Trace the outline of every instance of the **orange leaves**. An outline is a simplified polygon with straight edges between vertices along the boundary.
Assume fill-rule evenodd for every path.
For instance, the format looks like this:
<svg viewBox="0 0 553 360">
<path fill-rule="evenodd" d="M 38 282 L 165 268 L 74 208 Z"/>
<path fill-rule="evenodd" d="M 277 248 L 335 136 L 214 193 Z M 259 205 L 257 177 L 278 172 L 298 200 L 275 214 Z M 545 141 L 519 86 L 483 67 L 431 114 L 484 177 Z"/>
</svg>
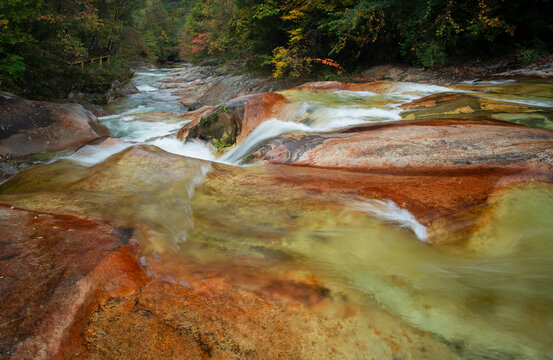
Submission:
<svg viewBox="0 0 553 360">
<path fill-rule="evenodd" d="M 191 52 L 194 54 L 201 52 L 207 49 L 209 37 L 207 33 L 203 33 L 201 34 L 200 34 L 192 40 Z"/>
<path fill-rule="evenodd" d="M 320 58 L 314 58 L 313 61 L 321 63 L 335 68 L 338 69 L 338 75 L 340 75 L 342 74 L 344 70 L 340 64 L 334 60 L 329 58 L 322 59 Z"/>
</svg>

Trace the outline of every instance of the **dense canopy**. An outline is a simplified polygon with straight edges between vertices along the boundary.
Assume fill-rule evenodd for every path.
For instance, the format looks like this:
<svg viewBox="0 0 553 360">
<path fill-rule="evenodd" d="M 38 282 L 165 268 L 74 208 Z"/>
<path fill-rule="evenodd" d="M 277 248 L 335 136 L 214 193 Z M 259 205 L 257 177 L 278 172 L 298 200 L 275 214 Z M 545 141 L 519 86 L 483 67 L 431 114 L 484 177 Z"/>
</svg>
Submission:
<svg viewBox="0 0 553 360">
<path fill-rule="evenodd" d="M 323 80 L 380 63 L 397 62 L 433 67 L 453 62 L 492 57 L 513 56 L 521 63 L 533 61 L 551 52 L 553 41 L 553 7 L 550 0 L 507 1 L 503 0 L 360 0 L 201 0 L 3 0 L 0 4 L 0 88 L 32 97 L 45 98 L 62 97 L 72 90 L 103 92 L 115 78 L 128 76 L 128 65 L 134 61 L 155 62 L 181 59 L 235 61 L 253 70 L 264 70 L 276 77 L 296 77 L 310 73 Z M 109 67 L 88 66 L 83 69 L 69 65 L 73 60 L 89 58 L 98 53 L 109 53 L 115 56 Z"/>
</svg>

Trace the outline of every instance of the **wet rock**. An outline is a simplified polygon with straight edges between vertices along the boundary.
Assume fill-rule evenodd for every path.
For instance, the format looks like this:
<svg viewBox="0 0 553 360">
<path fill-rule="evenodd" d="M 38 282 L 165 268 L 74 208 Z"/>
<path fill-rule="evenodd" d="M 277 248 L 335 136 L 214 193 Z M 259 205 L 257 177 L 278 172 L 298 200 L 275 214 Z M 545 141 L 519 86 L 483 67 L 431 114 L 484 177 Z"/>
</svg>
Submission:
<svg viewBox="0 0 553 360">
<path fill-rule="evenodd" d="M 173 256 L 162 255 L 161 259 L 151 264 L 152 280 L 135 295 L 111 299 L 94 313 L 83 329 L 83 351 L 78 354 L 77 359 L 91 359 L 113 356 L 118 353 L 117 358 L 140 358 L 145 351 L 150 358 L 198 359 L 203 358 L 230 359 L 270 359 L 274 358 L 293 359 L 340 357 L 346 358 L 353 355 L 370 354 L 391 360 L 398 354 L 417 356 L 431 355 L 446 359 L 457 359 L 453 352 L 424 333 L 408 327 L 400 334 L 394 334 L 393 325 L 395 320 L 384 312 L 377 310 L 368 311 L 359 306 L 344 303 L 338 298 L 332 299 L 328 291 L 321 296 L 320 285 L 308 279 L 291 279 L 289 275 L 253 272 L 236 265 L 197 264 L 184 262 Z M 149 265 L 151 258 L 145 257 Z"/>
<path fill-rule="evenodd" d="M 182 104 L 192 110 L 195 110 L 203 106 L 209 106 L 218 105 L 234 98 L 254 93 L 258 93 L 278 90 L 282 88 L 276 83 L 262 79 L 258 79 L 247 75 L 233 76 L 226 75 L 213 78 L 203 84 L 196 84 L 191 96 L 187 96 L 180 100 Z"/>
<path fill-rule="evenodd" d="M 452 92 L 445 92 L 427 96 L 403 105 L 400 107 L 406 111 L 402 113 L 402 118 L 408 120 L 421 119 L 462 118 L 481 117 L 505 121 L 518 124 L 540 128 L 549 129 L 553 129 L 553 112 L 546 108 L 522 104 L 516 102 L 500 101 L 485 98 L 474 95 Z"/>
<path fill-rule="evenodd" d="M 174 92 L 173 95 L 179 96 L 181 104 L 187 108 L 192 111 L 199 109 L 203 106 L 199 101 L 207 92 L 213 85 L 212 82 L 201 79 L 193 80 L 193 83 L 182 86 L 179 86 L 179 91 Z M 169 83 L 174 86 L 174 82 Z"/>
<path fill-rule="evenodd" d="M 99 96 L 95 96 L 91 94 L 78 92 L 72 90 L 67 96 L 67 102 L 76 103 L 82 105 L 86 109 L 96 114 L 102 112 L 102 107 L 96 104 L 100 100 Z M 102 103 L 105 101 L 101 101 Z"/>
<path fill-rule="evenodd" d="M 432 69 L 419 67 L 413 67 L 398 65 L 381 65 L 372 67 L 354 76 L 353 80 L 357 82 L 366 82 L 386 80 L 393 81 L 401 81 L 421 83 L 439 84 L 443 84 L 490 75 L 502 66 L 486 68 L 488 67 L 474 65 L 465 67 L 463 66 L 450 66 Z"/>
<path fill-rule="evenodd" d="M 391 92 L 393 92 L 398 84 L 402 84 L 401 82 L 387 81 L 379 81 L 356 83 L 332 81 L 325 81 L 321 82 L 314 82 L 306 83 L 296 87 L 297 90 L 318 91 L 367 91 L 379 94 L 385 94 Z"/>
<path fill-rule="evenodd" d="M 174 87 L 180 89 L 173 94 L 180 97 L 180 101 L 184 106 L 193 111 L 205 106 L 217 106 L 229 100 L 246 95 L 267 92 L 271 92 L 281 90 L 290 87 L 288 83 L 271 79 L 258 78 L 250 75 L 233 75 L 228 68 L 206 66 L 204 67 L 195 67 L 187 68 L 182 74 L 176 73 L 174 77 L 161 81 L 168 84 L 167 87 Z M 174 86 L 179 83 L 185 85 L 181 86 Z"/>
<path fill-rule="evenodd" d="M 361 82 L 385 80 L 398 81 L 420 82 L 438 84 L 449 83 L 480 78 L 490 78 L 499 77 L 504 79 L 506 77 L 551 78 L 553 73 L 553 64 L 551 56 L 535 63 L 520 68 L 520 63 L 513 58 L 505 58 L 498 62 L 492 63 L 484 63 L 477 60 L 468 63 L 444 66 L 430 69 L 429 68 L 413 67 L 401 65 L 382 65 L 372 67 L 352 77 L 353 81 Z"/>
<path fill-rule="evenodd" d="M 130 81 L 126 81 L 122 83 L 116 80 L 112 83 L 111 87 L 105 96 L 108 103 L 113 101 L 118 98 L 138 93 L 139 91 L 134 84 Z"/>
<path fill-rule="evenodd" d="M 460 285 L 461 296 L 453 284 L 472 280 L 435 277 L 435 267 L 427 264 L 429 258 L 447 270 L 464 269 L 464 257 L 452 256 L 448 251 L 419 243 L 411 231 L 389 219 L 382 222 L 358 206 L 377 199 L 393 200 L 399 208 L 410 210 L 425 226 L 446 215 L 459 216 L 455 224 L 463 223 L 465 211 L 477 212 L 485 205 L 489 194 L 506 185 L 536 177 L 523 169 L 491 169 L 402 173 L 373 172 L 286 165 L 258 165 L 244 168 L 212 163 L 206 171 L 208 163 L 167 153 L 150 146 L 135 146 L 91 168 L 78 167 L 69 162 L 60 162 L 30 169 L 0 187 L 0 202 L 25 208 L 67 214 L 80 214 L 97 224 L 108 219 L 116 224 L 123 239 L 128 239 L 132 228 L 143 249 L 138 261 L 149 279 L 129 292 L 105 297 L 88 311 L 76 333 L 83 334 L 62 349 L 66 358 L 96 359 L 140 357 L 143 352 L 155 359 L 169 355 L 175 358 L 308 358 L 347 357 L 351 354 L 389 359 L 400 357 L 456 359 L 455 350 L 433 334 L 444 331 L 453 342 L 459 336 L 450 325 L 461 320 L 467 325 L 461 338 L 484 326 L 483 333 L 499 334 L 484 344 L 494 346 L 511 337 L 498 331 L 494 321 L 483 324 L 467 304 L 474 294 L 472 283 Z M 445 325 L 431 321 L 436 314 L 449 319 Z M 422 311 L 423 316 L 410 320 L 414 310 Z M 430 279 L 442 279 L 427 288 Z M 397 296 L 405 297 L 409 301 L 397 302 Z M 444 285 L 450 290 L 441 296 Z M 388 306 L 404 316 L 388 311 Z M 524 334 L 527 328 L 513 333 Z M 513 297 L 505 295 L 500 301 Z"/>
<path fill-rule="evenodd" d="M 210 142 L 220 150 L 224 149 L 233 145 L 241 130 L 241 122 L 244 116 L 244 102 L 238 101 L 232 101 L 201 113 L 200 117 L 197 120 L 190 123 L 180 130 L 178 135 L 180 139 L 186 136 L 186 139 L 199 139 Z"/>
<path fill-rule="evenodd" d="M 0 155 L 18 157 L 27 155 L 65 150 L 74 150 L 85 144 L 102 136 L 109 135 L 107 128 L 99 123 L 95 117 L 81 106 L 76 104 L 61 104 L 33 101 L 29 101 L 7 93 L 0 93 Z"/>
<path fill-rule="evenodd" d="M 352 129 L 341 133 L 313 135 L 283 135 L 267 143 L 254 152 L 251 158 L 268 162 L 330 168 L 396 171 L 415 171 L 490 168 L 523 168 L 542 171 L 550 171 L 553 166 L 553 132 L 549 130 L 475 120 L 430 120 L 384 124 Z"/>
<path fill-rule="evenodd" d="M 214 81 L 210 83 L 211 86 L 200 96 L 195 104 L 192 104 L 191 109 L 195 109 L 202 106 L 218 105 L 227 101 L 237 96 L 244 88 L 249 80 L 249 77 L 245 75 L 239 76 L 226 76 L 214 79 Z"/>
<path fill-rule="evenodd" d="M 536 63 L 530 64 L 520 69 L 511 70 L 498 73 L 494 74 L 494 76 L 503 77 L 528 77 L 549 78 L 553 78 L 553 59 L 551 56 L 548 58 L 546 58 L 541 61 Z"/>
<path fill-rule="evenodd" d="M 448 116 L 459 114 L 472 114 L 485 109 L 494 110 L 502 106 L 510 109 L 522 107 L 521 105 L 497 102 L 480 98 L 476 96 L 452 92 L 443 92 L 445 93 L 433 94 L 400 106 L 404 110 L 410 111 L 403 114 L 405 119 L 420 118 L 425 118 L 438 115 L 438 113 Z M 429 111 L 420 111 L 422 110 L 431 110 Z M 492 108 L 495 104 L 496 108 Z"/>
<path fill-rule="evenodd" d="M 49 359 L 60 356 L 79 339 L 80 330 L 91 310 L 107 297 L 132 293 L 146 278 L 132 255 L 134 250 L 128 245 L 130 232 L 104 223 L 85 220 L 75 217 L 27 211 L 0 206 L 0 223 L 3 230 L 3 236 L 0 246 L 0 309 L 2 316 L 0 346 L 0 356 L 5 359 Z"/>
<path fill-rule="evenodd" d="M 214 108 L 205 107 L 193 113 L 194 120 L 181 129 L 178 136 L 181 140 L 192 139 L 196 138 L 209 141 L 221 150 L 233 145 L 243 139 L 261 123 L 273 117 L 277 117 L 285 105 L 289 103 L 284 96 L 274 93 L 263 93 L 259 94 L 249 95 L 236 98 Z"/>
<path fill-rule="evenodd" d="M 313 221 L 332 219 L 338 223 L 346 221 L 340 206 L 321 211 L 317 206 L 327 206 L 335 199 L 319 200 L 305 195 L 324 188 L 313 183 L 313 189 L 282 181 L 282 176 L 291 175 L 283 166 L 240 168 L 214 164 L 208 178 L 198 180 L 194 177 L 207 163 L 166 153 L 153 147 L 136 146 L 87 170 L 64 161 L 31 169 L 2 186 L 1 202 L 18 203 L 27 208 L 40 208 L 60 214 L 77 214 L 94 220 L 18 210 L 5 221 L 16 219 L 8 230 L 19 240 L 5 245 L 7 249 L 34 251 L 23 260 L 63 273 L 46 287 L 64 295 L 65 302 L 57 303 L 58 313 L 65 313 L 79 304 L 72 295 L 72 289 L 89 283 L 98 284 L 84 299 L 88 301 L 70 327 L 69 336 L 64 331 L 56 353 L 59 358 L 86 359 L 151 357 L 241 359 L 347 357 L 352 354 L 369 354 L 387 359 L 410 354 L 456 360 L 455 354 L 432 334 L 416 329 L 378 307 L 365 306 L 366 298 L 348 302 L 342 290 L 329 287 L 306 269 L 284 267 L 280 260 L 294 258 L 275 246 L 284 226 L 302 231 L 325 224 Z M 76 270 L 59 265 L 61 258 L 77 269 L 92 267 L 97 257 L 102 261 L 81 281 L 71 276 Z M 130 236 L 140 240 L 143 249 L 160 249 L 156 252 L 128 252 L 129 257 L 123 257 Z M 52 327 L 60 326 L 58 318 L 48 317 L 48 326 L 41 335 L 49 345 L 56 340 Z M 53 353 L 38 354 L 26 346 L 14 358 L 51 358 Z M 246 252 L 237 257 L 245 247 L 231 246 L 234 230 L 247 237 Z M 272 220 L 259 227 L 256 220 L 245 224 L 244 217 L 265 218 L 269 212 Z M 160 245 L 187 231 L 186 239 L 171 247 Z M 9 284 L 12 294 L 26 284 Z M 103 250 L 118 261 L 102 260 Z M 104 223 L 102 217 L 116 221 L 116 227 Z M 259 230 L 276 228 L 263 236 L 258 236 Z M 20 316 L 22 310 L 14 308 L 10 316 Z M 33 240 L 44 246 L 35 252 Z M 213 230 L 226 240 L 218 243 Z M 42 294 L 31 286 L 27 291 L 32 294 Z M 42 314 L 38 309 L 30 308 L 29 314 Z M 13 265 L 24 266 L 16 256 Z M 356 212 L 347 219 L 358 219 L 360 214 Z M 233 203 L 238 212 L 228 211 Z M 194 183 L 197 187 L 193 198 L 191 194 Z M 67 286 L 65 276 L 74 281 Z"/>
</svg>

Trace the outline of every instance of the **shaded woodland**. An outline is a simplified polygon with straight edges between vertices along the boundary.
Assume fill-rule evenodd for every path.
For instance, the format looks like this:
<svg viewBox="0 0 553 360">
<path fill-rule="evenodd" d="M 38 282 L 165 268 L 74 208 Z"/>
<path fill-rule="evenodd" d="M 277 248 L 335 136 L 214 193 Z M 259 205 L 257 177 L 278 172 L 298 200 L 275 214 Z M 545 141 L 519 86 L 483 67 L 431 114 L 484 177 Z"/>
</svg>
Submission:
<svg viewBox="0 0 553 360">
<path fill-rule="evenodd" d="M 28 97 L 43 99 L 61 98 L 73 90 L 94 93 L 104 92 L 115 79 L 123 80 L 129 77 L 130 64 L 136 61 L 154 63 L 179 60 L 196 61 L 212 60 L 237 63 L 247 71 L 261 71 L 276 78 L 307 76 L 320 80 L 334 79 L 345 73 L 352 73 L 376 64 L 399 63 L 432 67 L 478 59 L 500 59 L 508 56 L 523 65 L 539 59 L 551 53 L 553 41 L 553 4 L 548 0 L 513 1 L 495 0 L 424 1 L 402 0 L 285 0 L 135 0 L 5 0 L 0 3 L 0 88 Z M 113 55 L 108 67 L 90 64 L 82 68 L 70 64 L 77 59 L 85 59 L 104 52 Z"/>
</svg>

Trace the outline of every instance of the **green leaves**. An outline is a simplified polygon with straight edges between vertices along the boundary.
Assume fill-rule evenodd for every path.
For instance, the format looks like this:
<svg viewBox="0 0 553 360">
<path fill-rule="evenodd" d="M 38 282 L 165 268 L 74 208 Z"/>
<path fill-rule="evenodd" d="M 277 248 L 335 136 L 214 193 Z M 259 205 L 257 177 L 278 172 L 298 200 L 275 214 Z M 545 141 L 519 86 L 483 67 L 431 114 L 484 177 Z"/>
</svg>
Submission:
<svg viewBox="0 0 553 360">
<path fill-rule="evenodd" d="M 12 78 L 16 79 L 22 76 L 26 69 L 23 57 L 16 55 L 12 54 L 8 54 L 6 57 L 0 60 L 0 74 L 9 74 Z"/>
</svg>

